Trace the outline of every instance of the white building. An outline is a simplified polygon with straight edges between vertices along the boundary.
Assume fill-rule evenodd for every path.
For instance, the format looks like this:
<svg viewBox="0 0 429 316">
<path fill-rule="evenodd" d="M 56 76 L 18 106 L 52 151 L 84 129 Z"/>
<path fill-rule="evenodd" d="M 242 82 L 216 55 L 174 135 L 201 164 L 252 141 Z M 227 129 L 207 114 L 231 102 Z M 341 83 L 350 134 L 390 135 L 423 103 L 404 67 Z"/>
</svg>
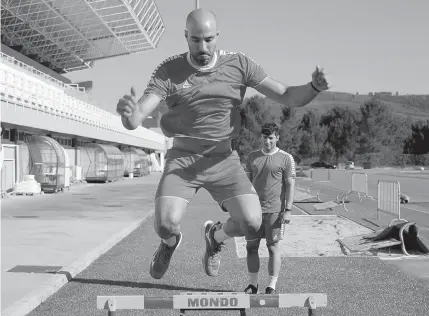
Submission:
<svg viewBox="0 0 429 316">
<path fill-rule="evenodd" d="M 2 1 L 2 15 L 1 24 L 2 40 L 0 64 L 1 119 L 2 129 L 2 151 L 1 188 L 2 192 L 13 190 L 15 183 L 22 181 L 26 175 L 32 175 L 46 189 L 60 189 L 69 185 L 72 180 L 97 180 L 106 181 L 115 180 L 129 173 L 144 175 L 148 159 L 147 153 L 155 151 L 162 170 L 167 140 L 161 133 L 142 127 L 129 131 L 123 127 L 119 116 L 100 109 L 88 95 L 87 90 L 91 86 L 90 82 L 73 83 L 61 74 L 91 67 L 98 59 L 147 51 L 155 48 L 165 29 L 163 22 L 154 0 L 109 1 L 83 1 L 67 0 L 51 2 L 32 0 L 31 2 L 21 1 Z"/>
</svg>

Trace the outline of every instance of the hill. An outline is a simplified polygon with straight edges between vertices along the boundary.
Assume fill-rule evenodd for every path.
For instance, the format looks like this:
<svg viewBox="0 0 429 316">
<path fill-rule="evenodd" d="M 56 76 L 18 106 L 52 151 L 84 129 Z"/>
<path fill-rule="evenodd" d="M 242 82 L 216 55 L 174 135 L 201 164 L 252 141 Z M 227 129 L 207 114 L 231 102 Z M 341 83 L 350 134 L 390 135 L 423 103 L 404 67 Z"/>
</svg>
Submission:
<svg viewBox="0 0 429 316">
<path fill-rule="evenodd" d="M 326 91 L 320 94 L 309 104 L 302 108 L 298 108 L 296 112 L 297 117 L 301 117 L 308 109 L 312 109 L 322 114 L 331 108 L 338 106 L 358 110 L 364 102 L 374 98 L 387 105 L 392 109 L 393 114 L 404 118 L 408 118 L 413 121 L 425 120 L 429 120 L 429 96 L 398 96 L 378 95 L 374 96 L 366 95 L 355 95 L 347 93 Z M 279 109 L 273 109 L 276 114 Z M 273 102 L 267 100 L 267 103 L 272 104 Z"/>
</svg>

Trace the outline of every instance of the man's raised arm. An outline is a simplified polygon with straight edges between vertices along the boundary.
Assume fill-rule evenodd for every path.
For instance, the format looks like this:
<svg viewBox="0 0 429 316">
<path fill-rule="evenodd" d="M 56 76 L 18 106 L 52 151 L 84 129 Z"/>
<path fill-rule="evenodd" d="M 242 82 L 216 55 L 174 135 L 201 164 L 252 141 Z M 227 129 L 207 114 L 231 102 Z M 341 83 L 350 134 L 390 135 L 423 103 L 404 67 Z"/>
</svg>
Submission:
<svg viewBox="0 0 429 316">
<path fill-rule="evenodd" d="M 307 84 L 298 86 L 287 86 L 280 82 L 268 77 L 255 87 L 256 90 L 271 99 L 286 106 L 301 107 L 309 103 L 322 91 L 330 88 L 326 75 L 322 67 L 322 69 L 317 66 L 312 76 L 312 81 Z"/>
<path fill-rule="evenodd" d="M 117 111 L 121 116 L 122 123 L 124 127 L 130 130 L 133 130 L 140 126 L 145 119 L 155 110 L 161 101 L 160 97 L 154 94 L 145 94 L 137 101 L 134 88 L 131 88 L 131 95 L 124 95 L 124 97 L 119 100 L 117 107 Z"/>
<path fill-rule="evenodd" d="M 168 94 L 170 83 L 169 77 L 165 65 L 165 61 L 159 65 L 152 74 L 150 80 L 142 97 L 138 101 L 137 99 L 135 89 L 131 88 L 131 95 L 124 95 L 119 101 L 117 105 L 117 111 L 121 116 L 122 122 L 124 127 L 130 130 L 133 130 L 140 126 L 145 119 L 157 108 L 161 100 L 165 100 Z"/>
</svg>

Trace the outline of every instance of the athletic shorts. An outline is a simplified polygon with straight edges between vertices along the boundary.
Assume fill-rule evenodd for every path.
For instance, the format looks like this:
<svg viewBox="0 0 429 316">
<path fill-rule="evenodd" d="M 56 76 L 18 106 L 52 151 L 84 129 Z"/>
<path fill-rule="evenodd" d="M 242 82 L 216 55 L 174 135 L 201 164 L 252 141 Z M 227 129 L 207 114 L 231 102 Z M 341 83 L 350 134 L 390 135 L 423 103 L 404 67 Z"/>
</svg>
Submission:
<svg viewBox="0 0 429 316">
<path fill-rule="evenodd" d="M 203 188 L 207 190 L 224 211 L 228 211 L 221 207 L 224 201 L 237 196 L 250 194 L 258 196 L 240 162 L 239 156 L 236 151 L 230 151 L 225 153 L 211 156 L 205 156 L 197 154 L 190 154 L 180 157 L 172 157 L 166 159 L 163 174 L 160 180 L 156 194 L 156 199 L 163 197 L 175 197 L 183 199 L 189 202 L 198 190 L 198 189 Z"/>
<path fill-rule="evenodd" d="M 281 232 L 281 225 L 278 219 L 279 215 L 279 212 L 275 213 L 262 213 L 262 223 L 260 228 L 258 232 L 254 235 L 246 238 L 247 241 L 258 240 L 265 238 L 269 242 L 277 242 L 275 237 L 280 236 Z M 280 240 L 283 239 L 283 235 L 281 235 Z"/>
</svg>

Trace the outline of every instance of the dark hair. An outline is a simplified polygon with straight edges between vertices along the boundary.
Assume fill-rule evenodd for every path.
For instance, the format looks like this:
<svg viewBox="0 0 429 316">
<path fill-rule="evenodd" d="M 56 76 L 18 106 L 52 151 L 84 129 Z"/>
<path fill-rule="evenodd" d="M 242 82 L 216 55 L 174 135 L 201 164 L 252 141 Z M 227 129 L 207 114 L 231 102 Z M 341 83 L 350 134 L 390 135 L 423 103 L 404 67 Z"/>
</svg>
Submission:
<svg viewBox="0 0 429 316">
<path fill-rule="evenodd" d="M 267 123 L 263 125 L 261 129 L 261 134 L 268 136 L 274 133 L 275 133 L 276 136 L 279 135 L 279 128 L 277 124 L 275 123 Z"/>
</svg>

